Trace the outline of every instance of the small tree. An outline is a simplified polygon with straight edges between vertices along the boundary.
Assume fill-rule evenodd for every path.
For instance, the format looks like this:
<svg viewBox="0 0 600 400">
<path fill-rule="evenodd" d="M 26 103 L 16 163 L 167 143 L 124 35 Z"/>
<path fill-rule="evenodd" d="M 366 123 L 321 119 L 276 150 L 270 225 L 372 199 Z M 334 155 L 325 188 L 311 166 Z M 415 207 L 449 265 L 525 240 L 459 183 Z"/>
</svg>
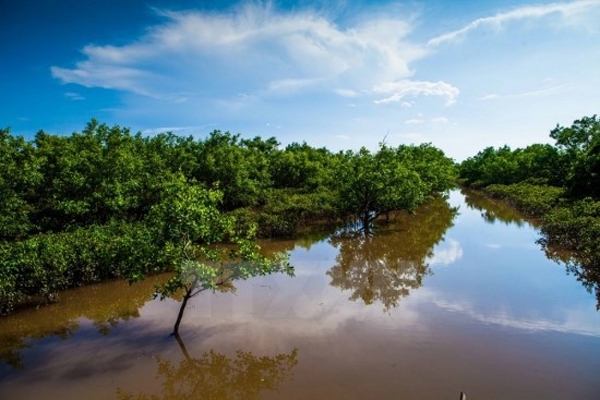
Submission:
<svg viewBox="0 0 600 400">
<path fill-rule="evenodd" d="M 156 295 L 162 299 L 183 289 L 183 300 L 174 327 L 173 334 L 177 335 L 182 318 L 189 299 L 207 290 L 215 290 L 234 291 L 233 281 L 282 271 L 293 277 L 294 269 L 289 265 L 286 254 L 277 254 L 270 259 L 259 255 L 259 247 L 253 239 L 255 234 L 254 227 L 243 233 L 235 231 L 235 222 L 232 217 L 222 214 L 217 207 L 222 198 L 222 192 L 213 189 L 209 190 L 199 185 L 187 183 L 183 177 L 179 176 L 165 188 L 164 200 L 151 209 L 148 222 L 154 229 L 157 240 L 166 243 L 165 257 L 169 258 L 174 270 L 174 275 L 168 282 L 157 288 Z"/>
</svg>

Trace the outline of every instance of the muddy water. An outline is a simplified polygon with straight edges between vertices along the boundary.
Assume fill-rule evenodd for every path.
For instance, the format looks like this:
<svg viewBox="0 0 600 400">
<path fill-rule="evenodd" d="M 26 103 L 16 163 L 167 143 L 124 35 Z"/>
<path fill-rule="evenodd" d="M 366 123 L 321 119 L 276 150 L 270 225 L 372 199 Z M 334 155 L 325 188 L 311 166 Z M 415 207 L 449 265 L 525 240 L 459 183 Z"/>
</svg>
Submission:
<svg viewBox="0 0 600 400">
<path fill-rule="evenodd" d="M 464 390 L 470 399 L 600 399 L 600 319 L 595 300 L 562 266 L 546 259 L 536 241 L 538 233 L 532 225 L 510 210 L 472 194 L 453 193 L 448 201 L 435 201 L 419 209 L 415 216 L 400 214 L 370 237 L 350 236 L 264 242 L 265 251 L 290 250 L 297 277 L 273 276 L 236 283 L 237 293 L 208 295 L 193 299 L 182 322 L 181 341 L 169 336 L 179 306 L 175 300 L 152 301 L 152 286 L 165 277 L 156 277 L 131 287 L 118 281 L 63 293 L 60 304 L 22 312 L 0 319 L 0 399 L 107 399 L 186 398 L 223 399 L 454 399 Z"/>
</svg>

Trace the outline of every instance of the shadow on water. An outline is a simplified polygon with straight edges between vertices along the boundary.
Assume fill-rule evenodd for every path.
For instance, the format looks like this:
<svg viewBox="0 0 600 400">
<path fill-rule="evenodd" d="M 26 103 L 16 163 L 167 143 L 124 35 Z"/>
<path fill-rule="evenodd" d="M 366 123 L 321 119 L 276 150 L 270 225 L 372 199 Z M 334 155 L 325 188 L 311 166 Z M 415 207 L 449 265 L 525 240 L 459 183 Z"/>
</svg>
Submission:
<svg viewBox="0 0 600 400">
<path fill-rule="evenodd" d="M 348 290 L 352 292 L 350 299 L 354 301 L 360 299 L 367 305 L 378 302 L 383 305 L 384 312 L 398 306 L 400 299 L 421 286 L 425 276 L 432 273 L 427 260 L 433 256 L 433 247 L 443 240 L 446 231 L 453 225 L 453 221 L 458 212 L 457 208 L 450 207 L 446 199 L 441 196 L 423 205 L 413 214 L 399 212 L 392 215 L 390 222 L 380 221 L 375 225 L 375 234 L 367 235 L 359 233 L 338 235 L 331 238 L 330 243 L 339 249 L 335 265 L 326 273 L 331 279 L 330 284 L 342 290 Z"/>
<path fill-rule="evenodd" d="M 33 341 L 49 337 L 54 337 L 64 340 L 69 338 L 80 329 L 80 319 L 84 318 L 91 321 L 96 331 L 89 334 L 98 333 L 106 337 L 120 322 L 139 317 L 139 309 L 149 301 L 153 299 L 154 286 L 166 280 L 166 276 L 152 276 L 141 282 L 130 285 L 124 281 L 114 281 L 61 292 L 61 302 L 36 309 L 24 310 L 2 318 L 0 326 L 0 362 L 4 362 L 15 368 L 23 367 L 22 350 L 33 346 Z"/>
<path fill-rule="evenodd" d="M 216 399 L 222 400 L 245 399 L 256 399 L 264 391 L 277 391 L 278 386 L 293 375 L 292 371 L 297 363 L 297 349 L 271 357 L 267 356 L 257 356 L 250 352 L 238 350 L 234 356 L 228 356 L 211 349 L 198 357 L 192 357 L 188 351 L 181 337 L 177 334 L 175 337 L 184 357 L 177 363 L 162 357 L 156 357 L 157 367 L 156 380 L 161 381 L 162 392 L 158 395 L 142 393 L 130 393 L 121 388 L 117 388 L 117 398 L 121 400 L 140 399 Z"/>
</svg>

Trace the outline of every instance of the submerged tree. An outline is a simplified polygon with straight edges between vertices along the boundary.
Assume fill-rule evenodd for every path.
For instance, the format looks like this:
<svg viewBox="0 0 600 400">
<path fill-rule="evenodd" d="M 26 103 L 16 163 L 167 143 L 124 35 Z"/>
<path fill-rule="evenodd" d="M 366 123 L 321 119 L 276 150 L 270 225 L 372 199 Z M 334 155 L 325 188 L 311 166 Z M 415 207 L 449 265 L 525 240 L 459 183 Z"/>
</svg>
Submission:
<svg viewBox="0 0 600 400">
<path fill-rule="evenodd" d="M 162 201 L 151 209 L 148 219 L 149 224 L 154 227 L 156 236 L 159 241 L 167 243 L 166 256 L 172 258 L 174 275 L 168 282 L 157 289 L 157 294 L 162 298 L 173 294 L 179 290 L 183 290 L 183 300 L 172 334 L 177 334 L 186 307 L 189 299 L 207 290 L 234 290 L 233 281 L 282 271 L 293 277 L 293 267 L 288 263 L 287 255 L 277 254 L 270 258 L 259 255 L 259 247 L 253 239 L 255 228 L 242 233 L 235 230 L 236 224 L 233 218 L 220 212 L 217 207 L 223 197 L 219 190 L 210 190 L 198 185 L 190 184 L 182 178 L 172 183 Z"/>
<path fill-rule="evenodd" d="M 425 198 L 425 185 L 416 172 L 411 170 L 397 159 L 394 150 L 382 144 L 378 152 L 374 154 L 363 147 L 357 154 L 348 154 L 341 166 L 339 177 L 340 190 L 339 191 L 340 207 L 344 214 L 353 216 L 359 220 L 365 232 L 369 232 L 371 223 L 381 215 L 396 210 L 414 210 Z"/>
</svg>

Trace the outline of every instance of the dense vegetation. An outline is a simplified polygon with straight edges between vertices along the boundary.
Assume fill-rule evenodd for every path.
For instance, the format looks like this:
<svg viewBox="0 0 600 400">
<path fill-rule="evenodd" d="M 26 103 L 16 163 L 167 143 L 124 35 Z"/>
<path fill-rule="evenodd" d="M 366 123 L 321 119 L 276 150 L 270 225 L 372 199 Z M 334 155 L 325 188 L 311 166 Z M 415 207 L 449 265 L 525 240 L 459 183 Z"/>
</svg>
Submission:
<svg viewBox="0 0 600 400">
<path fill-rule="evenodd" d="M 549 257 L 565 263 L 569 272 L 573 273 L 590 290 L 595 290 L 600 305 L 600 120 L 595 115 L 575 121 L 571 127 L 558 126 L 550 132 L 550 137 L 555 140 L 555 145 L 534 144 L 524 149 L 512 150 L 506 146 L 498 149 L 488 148 L 459 164 L 459 176 L 463 183 L 471 187 L 483 188 L 491 196 L 504 199 L 530 215 L 539 218 L 543 236 L 540 241 Z"/>
<path fill-rule="evenodd" d="M 112 278 L 141 279 L 149 273 L 175 271 L 174 278 L 158 292 L 165 296 L 183 288 L 185 298 L 206 290 L 225 289 L 232 280 L 273 272 L 293 272 L 284 257 L 263 258 L 259 255 L 255 237 L 290 236 L 309 224 L 335 223 L 359 221 L 358 227 L 368 232 L 374 219 L 395 210 L 413 210 L 434 194 L 449 189 L 455 181 L 455 165 L 441 151 L 430 145 L 392 147 L 382 144 L 376 153 L 366 150 L 333 153 L 326 149 L 295 143 L 284 148 L 273 138 L 242 139 L 239 135 L 214 131 L 204 139 L 181 137 L 168 133 L 145 137 L 118 126 L 109 127 L 92 119 L 83 131 L 67 136 L 53 135 L 40 131 L 31 142 L 11 134 L 10 129 L 0 129 L 0 240 L 0 313 L 6 313 L 22 302 L 55 300 L 60 290 Z M 221 251 L 214 247 L 218 243 L 234 244 Z"/>
</svg>

